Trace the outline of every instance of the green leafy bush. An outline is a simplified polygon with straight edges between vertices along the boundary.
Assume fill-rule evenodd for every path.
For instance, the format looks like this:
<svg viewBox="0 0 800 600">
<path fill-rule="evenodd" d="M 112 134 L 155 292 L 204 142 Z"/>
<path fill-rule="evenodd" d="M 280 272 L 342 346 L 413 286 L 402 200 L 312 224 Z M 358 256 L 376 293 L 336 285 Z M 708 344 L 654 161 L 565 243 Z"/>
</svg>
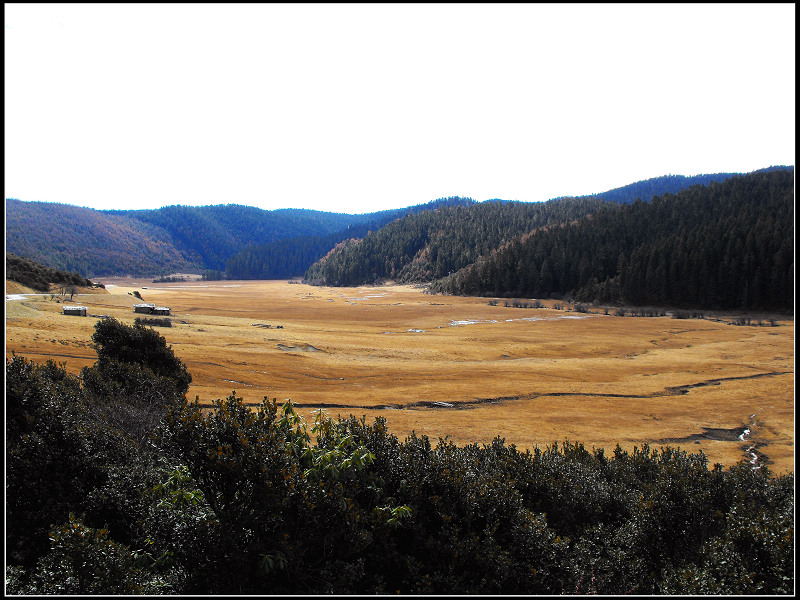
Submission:
<svg viewBox="0 0 800 600">
<path fill-rule="evenodd" d="M 97 323 L 92 339 L 96 345 L 98 357 L 97 366 L 100 370 L 106 369 L 113 363 L 119 363 L 139 366 L 145 371 L 150 370 L 155 376 L 168 379 L 174 382 L 177 392 L 182 394 L 186 392 L 192 379 L 186 367 L 174 353 L 159 333 L 140 324 L 126 325 L 112 318 L 105 318 Z"/>
</svg>

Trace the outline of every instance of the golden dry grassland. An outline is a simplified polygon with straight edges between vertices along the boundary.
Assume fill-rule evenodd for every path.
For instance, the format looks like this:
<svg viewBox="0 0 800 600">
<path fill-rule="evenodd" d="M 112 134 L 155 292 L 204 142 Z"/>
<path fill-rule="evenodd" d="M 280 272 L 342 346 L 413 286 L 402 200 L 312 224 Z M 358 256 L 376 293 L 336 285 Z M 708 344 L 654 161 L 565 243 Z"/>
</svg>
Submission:
<svg viewBox="0 0 800 600">
<path fill-rule="evenodd" d="M 97 359 L 90 342 L 98 316 L 107 315 L 132 325 L 137 290 L 145 301 L 172 308 L 172 328 L 157 328 L 194 377 L 188 394 L 206 404 L 234 393 L 252 405 L 264 399 L 291 400 L 310 421 L 319 408 L 331 416 L 385 417 L 390 431 L 403 440 L 412 430 L 436 440 L 445 437 L 459 444 L 488 443 L 498 435 L 522 450 L 568 440 L 611 452 L 618 443 L 627 450 L 643 444 L 679 446 L 690 452 L 704 451 L 710 462 L 730 465 L 744 459 L 768 464 L 775 474 L 794 471 L 794 324 L 791 318 L 778 319 L 776 327 L 733 326 L 724 320 L 620 317 L 595 309 L 590 315 L 551 308 L 529 309 L 490 306 L 486 299 L 427 295 L 413 286 L 338 288 L 316 287 L 282 281 L 193 281 L 156 285 L 149 280 L 101 278 L 107 289 L 75 296 L 71 303 L 88 306 L 89 318 L 62 315 L 62 305 L 48 294 L 6 301 L 6 355 L 17 354 L 39 362 L 52 358 L 74 373 Z M 7 295 L 23 290 L 7 281 Z"/>
</svg>

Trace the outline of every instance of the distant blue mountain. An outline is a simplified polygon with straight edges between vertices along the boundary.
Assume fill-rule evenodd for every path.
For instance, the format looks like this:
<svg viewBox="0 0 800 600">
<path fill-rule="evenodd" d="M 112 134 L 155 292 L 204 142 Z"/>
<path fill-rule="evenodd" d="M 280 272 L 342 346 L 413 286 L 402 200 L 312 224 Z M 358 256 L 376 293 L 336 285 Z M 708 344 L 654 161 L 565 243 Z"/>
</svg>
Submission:
<svg viewBox="0 0 800 600">
<path fill-rule="evenodd" d="M 648 203 L 653 197 L 668 193 L 675 193 L 696 185 L 707 185 L 712 182 L 721 182 L 733 176 L 744 174 L 742 173 L 717 173 L 715 174 L 703 174 L 694 176 L 672 175 L 667 175 L 640 181 L 604 192 L 583 196 L 571 196 L 563 197 L 559 199 L 574 198 L 596 198 L 611 202 L 630 204 L 639 199 Z M 752 173 L 763 173 L 780 170 L 793 170 L 794 166 L 772 166 L 767 168 L 758 170 Z"/>
</svg>

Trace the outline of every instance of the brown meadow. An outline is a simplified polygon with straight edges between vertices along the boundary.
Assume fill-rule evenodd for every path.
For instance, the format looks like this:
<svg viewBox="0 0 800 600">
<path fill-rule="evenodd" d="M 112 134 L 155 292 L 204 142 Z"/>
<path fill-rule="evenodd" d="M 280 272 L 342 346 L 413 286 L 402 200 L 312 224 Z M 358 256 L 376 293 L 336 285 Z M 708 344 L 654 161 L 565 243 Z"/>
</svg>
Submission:
<svg viewBox="0 0 800 600">
<path fill-rule="evenodd" d="M 6 357 L 16 354 L 38 362 L 53 358 L 74 374 L 97 359 L 90 339 L 98 316 L 108 315 L 132 325 L 137 290 L 145 301 L 171 307 L 172 328 L 157 328 L 194 377 L 188 396 L 206 404 L 234 393 L 253 406 L 265 398 L 292 401 L 309 421 L 320 408 L 330 416 L 385 417 L 389 430 L 403 440 L 412 431 L 461 444 L 488 443 L 498 435 L 523 450 L 567 440 L 612 452 L 618 442 L 626 450 L 649 443 L 653 448 L 668 445 L 706 454 L 711 462 L 728 466 L 745 459 L 767 464 L 775 474 L 794 471 L 794 319 L 778 318 L 776 327 L 734 326 L 732 314 L 718 320 L 659 317 L 618 317 L 593 307 L 591 314 L 555 309 L 549 300 L 541 310 L 491 306 L 487 299 L 427 295 L 413 286 L 338 288 L 314 287 L 282 281 L 233 281 L 154 284 L 148 280 L 101 278 L 107 289 L 76 295 L 71 303 L 87 306 L 90 317 L 65 316 L 55 297 L 41 295 L 6 301 Z M 7 281 L 7 294 L 26 291 Z"/>
</svg>

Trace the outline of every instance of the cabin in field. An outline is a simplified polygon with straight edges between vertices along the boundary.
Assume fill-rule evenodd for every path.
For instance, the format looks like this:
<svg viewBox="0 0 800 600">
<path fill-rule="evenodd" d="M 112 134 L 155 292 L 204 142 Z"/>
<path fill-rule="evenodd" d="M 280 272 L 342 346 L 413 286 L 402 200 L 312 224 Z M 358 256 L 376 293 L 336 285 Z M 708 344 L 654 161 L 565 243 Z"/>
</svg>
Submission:
<svg viewBox="0 0 800 600">
<path fill-rule="evenodd" d="M 87 316 L 87 307 L 83 306 L 63 306 L 63 315 L 83 316 Z"/>
<path fill-rule="evenodd" d="M 154 304 L 150 303 L 141 303 L 139 304 L 134 304 L 134 312 L 139 313 L 149 314 L 156 315 L 170 315 L 170 307 L 159 307 Z"/>
</svg>

